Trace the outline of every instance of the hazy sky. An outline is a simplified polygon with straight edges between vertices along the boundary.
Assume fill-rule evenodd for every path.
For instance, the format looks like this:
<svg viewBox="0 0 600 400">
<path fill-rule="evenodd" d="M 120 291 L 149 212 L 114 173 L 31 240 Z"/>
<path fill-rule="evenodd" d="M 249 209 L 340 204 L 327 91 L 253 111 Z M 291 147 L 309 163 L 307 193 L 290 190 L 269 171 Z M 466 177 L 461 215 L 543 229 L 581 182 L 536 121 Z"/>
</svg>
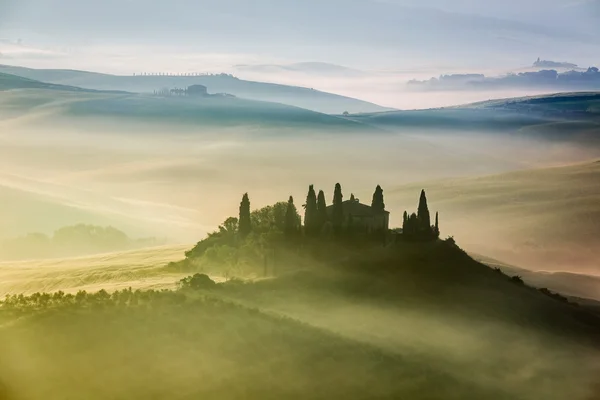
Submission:
<svg viewBox="0 0 600 400">
<path fill-rule="evenodd" d="M 405 108 L 447 105 L 507 95 L 522 95 L 535 93 L 477 94 L 456 99 L 431 96 L 414 104 L 414 99 L 401 98 L 397 95 L 408 79 L 427 79 L 443 73 L 472 73 L 501 74 L 530 66 L 536 58 L 574 62 L 583 67 L 600 64 L 600 0 L 252 0 L 181 0 L 159 1 L 135 0 L 0 0 L 0 63 L 42 68 L 68 68 L 127 74 L 138 72 L 229 72 L 242 78 L 305 86 L 364 99 L 389 106 Z M 315 61 L 339 64 L 369 72 L 360 78 L 334 75 L 323 76 L 273 73 L 258 74 L 239 69 L 235 65 L 284 64 L 304 61 Z"/>
<path fill-rule="evenodd" d="M 77 54 L 91 46 L 101 49 L 101 54 L 117 56 L 126 48 L 137 45 L 137 54 L 143 55 L 148 47 L 160 47 L 166 54 L 167 50 L 193 54 L 204 53 L 227 55 L 241 59 L 324 61 L 365 68 L 412 67 L 423 65 L 473 66 L 497 64 L 518 66 L 539 56 L 585 63 L 593 62 L 593 50 L 598 50 L 600 29 L 599 0 L 453 0 L 176 0 L 156 2 L 145 0 L 0 0 L 0 37 L 14 41 L 21 38 L 25 44 L 62 54 Z"/>
</svg>

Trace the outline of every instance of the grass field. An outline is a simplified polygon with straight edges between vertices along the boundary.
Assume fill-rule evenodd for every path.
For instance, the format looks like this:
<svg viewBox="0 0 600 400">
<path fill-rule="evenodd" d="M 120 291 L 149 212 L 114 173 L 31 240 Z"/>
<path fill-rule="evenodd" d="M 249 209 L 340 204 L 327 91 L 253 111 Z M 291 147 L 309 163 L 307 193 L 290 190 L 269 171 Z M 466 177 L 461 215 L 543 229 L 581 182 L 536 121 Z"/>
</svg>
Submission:
<svg viewBox="0 0 600 400">
<path fill-rule="evenodd" d="M 177 261 L 184 258 L 184 252 L 189 249 L 191 245 L 172 245 L 124 252 L 74 258 L 5 262 L 0 263 L 0 297 L 9 294 L 31 294 L 37 292 L 52 292 L 60 290 L 71 294 L 80 290 L 95 291 L 103 289 L 110 291 L 131 287 L 135 289 L 155 289 L 174 288 L 177 281 L 186 274 L 170 273 L 165 271 L 164 266 L 172 261 Z"/>
</svg>

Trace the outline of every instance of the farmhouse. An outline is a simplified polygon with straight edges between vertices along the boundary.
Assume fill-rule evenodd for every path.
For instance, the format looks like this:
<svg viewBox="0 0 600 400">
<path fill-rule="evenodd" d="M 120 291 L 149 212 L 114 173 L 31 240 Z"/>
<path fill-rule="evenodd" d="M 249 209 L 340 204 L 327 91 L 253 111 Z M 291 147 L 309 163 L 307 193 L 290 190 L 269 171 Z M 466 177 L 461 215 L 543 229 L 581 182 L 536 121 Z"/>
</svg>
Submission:
<svg viewBox="0 0 600 400">
<path fill-rule="evenodd" d="M 367 233 L 370 233 L 380 231 L 388 231 L 389 227 L 389 219 L 390 213 L 387 211 L 377 211 L 370 206 L 362 203 L 352 195 L 350 199 L 342 203 L 342 207 L 344 216 L 344 220 L 343 227 L 345 228 L 350 226 L 359 231 L 362 230 Z M 332 218 L 333 210 L 333 205 L 326 208 L 330 219 Z"/>
</svg>

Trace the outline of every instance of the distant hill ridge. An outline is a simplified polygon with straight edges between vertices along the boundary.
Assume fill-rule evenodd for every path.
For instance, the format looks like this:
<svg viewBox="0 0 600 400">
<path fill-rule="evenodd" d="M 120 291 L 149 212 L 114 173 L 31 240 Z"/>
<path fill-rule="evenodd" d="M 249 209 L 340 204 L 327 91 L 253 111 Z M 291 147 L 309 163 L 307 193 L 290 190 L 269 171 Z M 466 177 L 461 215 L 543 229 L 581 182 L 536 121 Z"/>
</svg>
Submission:
<svg viewBox="0 0 600 400">
<path fill-rule="evenodd" d="M 0 90 L 23 89 L 45 89 L 66 91 L 89 92 L 100 92 L 97 90 L 80 88 L 80 87 L 65 85 L 48 83 L 15 75 L 0 72 Z M 125 93 L 127 92 L 109 91 L 112 93 Z"/>
<path fill-rule="evenodd" d="M 227 93 L 246 99 L 281 103 L 319 112 L 333 114 L 340 114 L 346 111 L 351 113 L 388 111 L 392 109 L 361 100 L 307 88 L 270 83 L 242 80 L 226 74 L 199 76 L 142 75 L 130 76 L 122 76 L 83 71 L 55 69 L 33 69 L 16 66 L 0 65 L 0 72 L 6 73 L 53 84 L 66 85 L 98 90 L 123 91 L 142 93 L 152 93 L 163 88 L 184 87 L 198 84 L 206 86 L 211 93 Z"/>
</svg>

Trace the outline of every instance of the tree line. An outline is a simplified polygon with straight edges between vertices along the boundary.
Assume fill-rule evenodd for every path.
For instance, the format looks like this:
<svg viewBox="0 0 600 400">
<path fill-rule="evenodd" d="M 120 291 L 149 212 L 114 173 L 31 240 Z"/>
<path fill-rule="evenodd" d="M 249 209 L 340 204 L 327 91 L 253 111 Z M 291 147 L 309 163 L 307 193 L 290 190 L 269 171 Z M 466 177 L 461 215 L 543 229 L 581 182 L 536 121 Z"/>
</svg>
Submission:
<svg viewBox="0 0 600 400">
<path fill-rule="evenodd" d="M 308 237 L 317 237 L 325 235 L 331 232 L 335 236 L 342 236 L 347 230 L 352 229 L 352 215 L 345 216 L 343 208 L 343 196 L 341 183 L 335 185 L 331 209 L 329 214 L 324 191 L 320 190 L 317 195 L 313 184 L 309 186 L 305 204 L 303 205 L 304 211 L 304 224 L 303 226 L 292 196 L 288 199 L 284 222 L 283 232 L 289 238 L 303 233 Z M 425 191 L 422 189 L 417 212 L 410 215 L 405 211 L 403 219 L 402 236 L 408 240 L 435 240 L 440 236 L 439 224 L 439 215 L 436 211 L 434 226 L 432 224 Z M 253 229 L 251 219 L 249 194 L 245 193 L 240 204 L 239 213 L 239 232 L 242 237 L 249 235 Z M 372 197 L 371 208 L 375 214 L 385 212 L 384 192 L 380 185 L 377 185 Z M 352 193 L 350 200 L 356 201 Z"/>
</svg>

